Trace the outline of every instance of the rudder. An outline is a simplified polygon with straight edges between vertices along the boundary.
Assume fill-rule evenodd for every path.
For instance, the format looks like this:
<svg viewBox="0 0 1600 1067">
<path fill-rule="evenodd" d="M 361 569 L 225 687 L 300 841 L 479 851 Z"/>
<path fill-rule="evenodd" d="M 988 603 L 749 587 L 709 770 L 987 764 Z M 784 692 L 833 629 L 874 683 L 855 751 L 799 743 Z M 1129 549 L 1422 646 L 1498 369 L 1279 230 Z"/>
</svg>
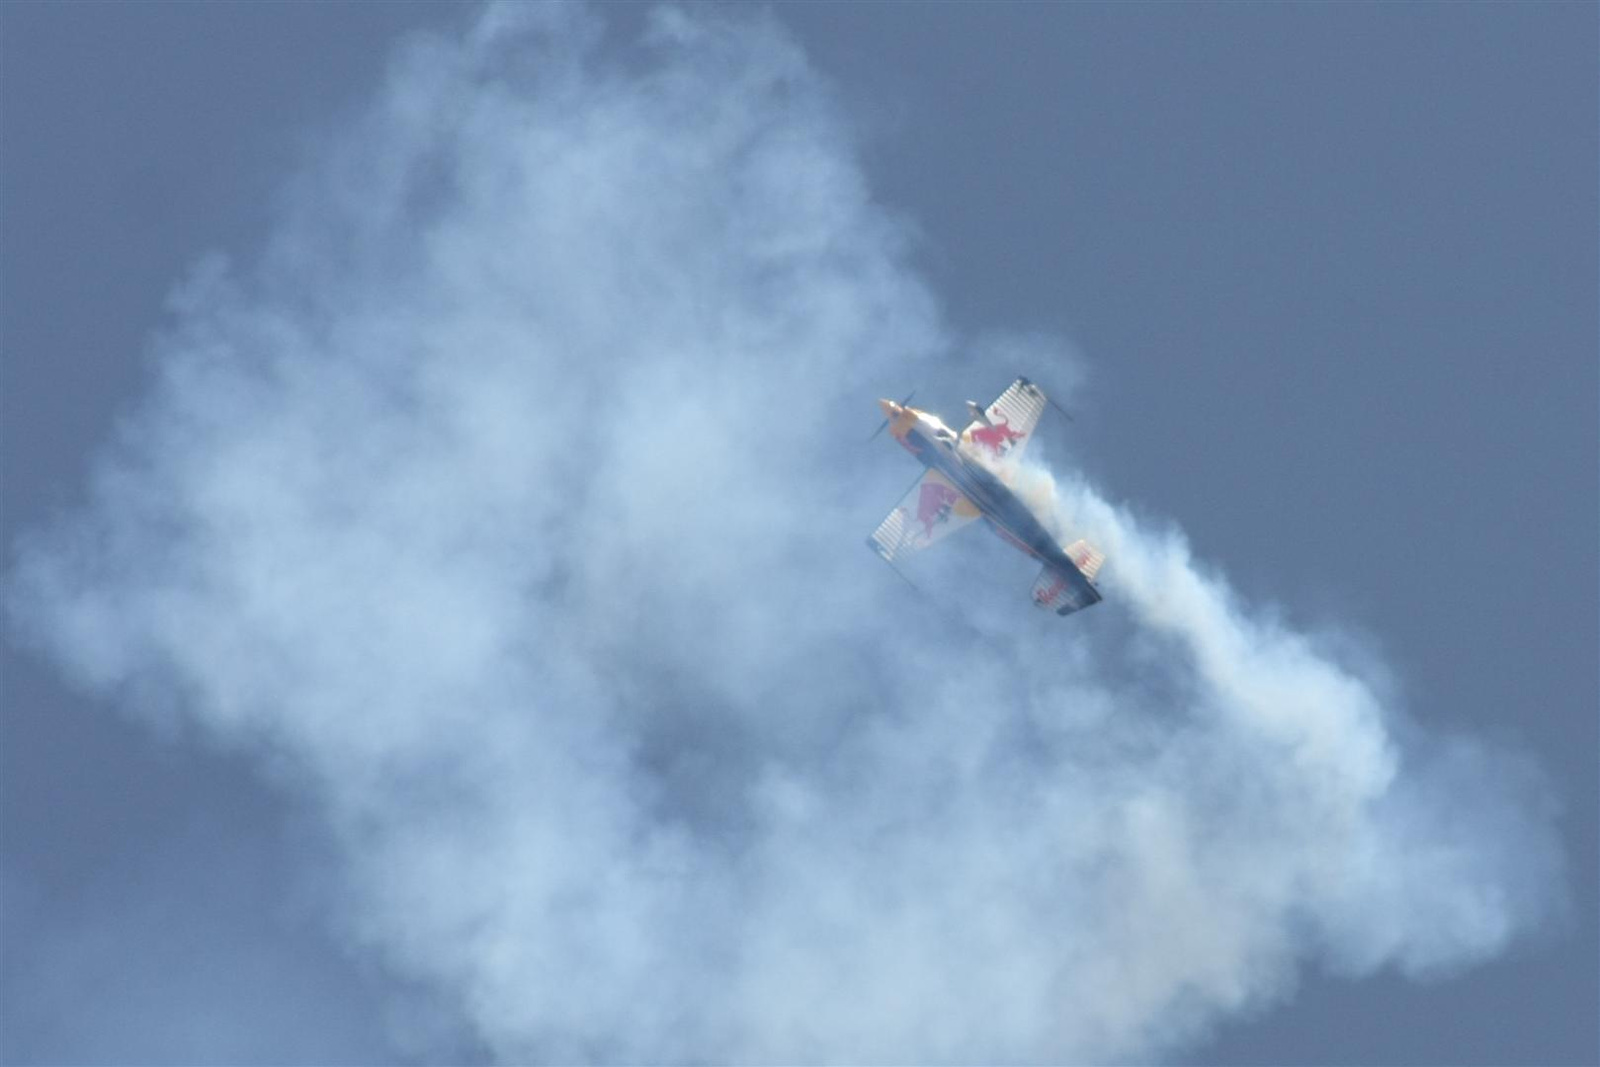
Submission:
<svg viewBox="0 0 1600 1067">
<path fill-rule="evenodd" d="M 1085 540 L 1080 539 L 1065 549 L 1065 553 L 1073 562 L 1077 568 L 1090 582 L 1094 581 L 1106 557 L 1103 553 Z"/>
</svg>

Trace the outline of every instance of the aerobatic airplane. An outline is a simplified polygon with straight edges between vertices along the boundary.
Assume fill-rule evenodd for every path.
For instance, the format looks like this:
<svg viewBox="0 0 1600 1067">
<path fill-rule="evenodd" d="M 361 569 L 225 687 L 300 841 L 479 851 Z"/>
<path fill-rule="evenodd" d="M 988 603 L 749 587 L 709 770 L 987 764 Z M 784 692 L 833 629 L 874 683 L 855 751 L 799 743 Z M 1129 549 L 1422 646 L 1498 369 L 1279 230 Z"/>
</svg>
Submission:
<svg viewBox="0 0 1600 1067">
<path fill-rule="evenodd" d="M 1048 403 L 1045 393 L 1025 378 L 1019 378 L 985 410 L 967 401 L 973 420 L 959 435 L 934 415 L 890 400 L 879 400 L 889 432 L 928 469 L 867 541 L 891 565 L 900 558 L 927 547 L 981 516 L 1000 536 L 1044 564 L 1031 596 L 1037 606 L 1065 615 L 1102 600 L 1093 582 L 1105 556 L 1082 539 L 1063 549 L 1029 507 L 1008 487 L 1009 476 Z"/>
</svg>

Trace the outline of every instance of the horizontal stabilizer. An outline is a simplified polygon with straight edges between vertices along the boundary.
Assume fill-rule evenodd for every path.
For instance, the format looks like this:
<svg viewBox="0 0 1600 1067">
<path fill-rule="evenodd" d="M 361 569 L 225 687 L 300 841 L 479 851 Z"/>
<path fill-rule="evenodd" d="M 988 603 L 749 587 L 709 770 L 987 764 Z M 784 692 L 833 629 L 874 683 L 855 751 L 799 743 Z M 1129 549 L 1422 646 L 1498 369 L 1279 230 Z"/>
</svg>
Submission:
<svg viewBox="0 0 1600 1067">
<path fill-rule="evenodd" d="M 1033 587 L 1032 598 L 1036 606 L 1055 611 L 1060 615 L 1066 615 L 1099 602 L 1102 598 L 1091 580 L 1098 571 L 1105 558 L 1103 554 L 1081 539 L 1065 551 L 1075 566 L 1068 569 L 1047 564 L 1041 572 Z"/>
</svg>

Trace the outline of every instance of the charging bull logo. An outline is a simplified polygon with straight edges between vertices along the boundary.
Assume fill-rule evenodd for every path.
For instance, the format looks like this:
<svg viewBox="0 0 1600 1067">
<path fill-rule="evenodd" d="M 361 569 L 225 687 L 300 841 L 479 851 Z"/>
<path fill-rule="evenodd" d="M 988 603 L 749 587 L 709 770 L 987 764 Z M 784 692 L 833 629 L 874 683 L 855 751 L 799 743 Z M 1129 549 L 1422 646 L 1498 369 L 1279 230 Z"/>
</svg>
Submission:
<svg viewBox="0 0 1600 1067">
<path fill-rule="evenodd" d="M 923 525 L 925 535 L 931 537 L 935 526 L 948 520 L 959 494 L 949 485 L 931 479 L 922 484 L 917 507 L 917 518 Z"/>
<path fill-rule="evenodd" d="M 1011 443 L 1020 440 L 1025 436 L 1023 432 L 1012 430 L 1007 421 L 1000 421 L 987 426 L 980 426 L 971 431 L 972 440 L 989 448 L 997 455 L 1001 455 L 1010 447 Z"/>
<path fill-rule="evenodd" d="M 1035 591 L 1034 598 L 1036 603 L 1042 606 L 1052 605 L 1066 589 L 1068 584 L 1067 576 L 1058 572 L 1053 583 L 1049 586 L 1040 588 Z"/>
</svg>

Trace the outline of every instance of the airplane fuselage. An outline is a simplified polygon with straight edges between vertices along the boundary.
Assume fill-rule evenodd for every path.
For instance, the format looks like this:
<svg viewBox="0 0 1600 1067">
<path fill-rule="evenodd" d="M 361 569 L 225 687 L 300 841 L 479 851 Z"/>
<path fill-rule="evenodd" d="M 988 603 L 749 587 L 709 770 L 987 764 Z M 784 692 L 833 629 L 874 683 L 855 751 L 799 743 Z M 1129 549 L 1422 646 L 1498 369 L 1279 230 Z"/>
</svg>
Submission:
<svg viewBox="0 0 1600 1067">
<path fill-rule="evenodd" d="M 1075 565 L 1033 512 L 998 476 L 978 459 L 967 453 L 955 432 L 927 413 L 905 408 L 892 426 L 893 436 L 925 466 L 937 470 L 977 507 L 991 527 L 1002 537 L 1031 556 L 1058 567 L 1071 568 Z"/>
</svg>

